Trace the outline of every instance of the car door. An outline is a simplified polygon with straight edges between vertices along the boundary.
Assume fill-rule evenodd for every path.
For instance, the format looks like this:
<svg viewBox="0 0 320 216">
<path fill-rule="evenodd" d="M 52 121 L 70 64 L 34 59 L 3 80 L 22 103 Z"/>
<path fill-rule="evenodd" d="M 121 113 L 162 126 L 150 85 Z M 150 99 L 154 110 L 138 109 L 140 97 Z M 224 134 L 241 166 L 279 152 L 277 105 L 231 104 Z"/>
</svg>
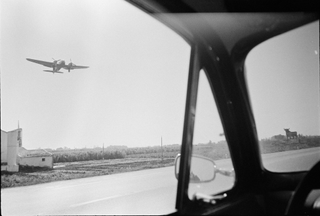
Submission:
<svg viewBox="0 0 320 216">
<path fill-rule="evenodd" d="M 189 84 L 187 98 L 183 142 L 184 146 L 182 147 L 178 179 L 179 180 L 176 207 L 181 214 L 263 214 L 264 210 L 256 196 L 259 179 L 260 160 L 257 149 L 252 141 L 250 147 L 247 144 L 247 151 L 251 154 L 244 160 L 237 137 L 239 132 L 233 125 L 237 121 L 234 117 L 235 113 L 234 103 L 241 103 L 240 100 L 232 102 L 227 96 L 226 88 L 222 80 L 222 71 L 227 73 L 228 68 L 222 68 L 218 66 L 223 60 L 217 62 L 217 55 L 213 54 L 212 50 L 205 49 L 206 46 L 193 47 L 192 51 L 194 58 L 191 64 L 189 75 Z M 207 151 L 218 153 L 212 156 L 218 166 L 216 170 L 220 169 L 224 163 L 228 163 L 227 171 L 231 171 L 235 168 L 235 176 L 229 176 L 216 172 L 216 179 L 214 179 L 212 185 L 205 185 L 202 183 L 196 185 L 191 181 L 192 169 L 194 158 L 193 153 L 199 153 L 199 145 L 196 140 L 199 135 L 205 128 L 205 123 L 201 124 L 201 118 L 207 117 L 209 121 L 213 120 L 218 123 L 211 127 L 209 132 L 225 136 L 225 144 L 227 150 L 219 149 L 219 145 L 222 140 L 216 142 Z M 206 103 L 201 103 L 203 87 L 207 85 L 205 94 L 210 95 L 213 102 L 213 107 L 208 101 L 211 99 L 203 100 Z M 227 85 L 237 85 L 236 78 L 229 74 Z M 218 114 L 221 118 L 216 119 L 210 118 L 210 111 Z M 205 111 L 209 106 L 205 117 L 202 117 L 201 111 Z M 246 133 L 242 128 L 241 132 Z M 223 156 L 218 156 L 223 152 Z M 250 178 L 245 177 L 250 174 Z M 219 130 L 215 130 L 218 126 Z M 208 168 L 207 172 L 211 172 Z M 220 185 L 219 181 L 223 181 Z"/>
<path fill-rule="evenodd" d="M 200 22 L 196 19 L 194 13 L 189 17 L 184 14 L 179 17 L 171 14 L 162 16 L 157 14 L 157 18 L 166 23 L 180 34 L 191 41 L 192 51 L 189 75 L 187 98 L 181 155 L 179 162 L 179 169 L 176 173 L 178 178 L 178 187 L 176 208 L 178 214 L 259 214 L 278 213 L 283 214 L 294 190 L 304 176 L 306 172 L 293 173 L 289 171 L 277 173 L 266 170 L 261 161 L 259 142 L 255 120 L 252 110 L 246 82 L 244 61 L 249 51 L 258 44 L 274 36 L 318 19 L 318 14 L 304 15 L 295 19 L 291 15 L 283 17 L 271 14 L 251 17 L 260 20 L 255 23 L 246 22 L 256 28 L 263 27 L 261 32 L 253 32 L 241 41 L 236 41 L 235 44 L 221 38 L 215 29 L 209 34 L 211 26 L 206 21 L 213 21 L 213 19 L 205 18 Z M 235 182 L 231 189 L 223 191 L 213 196 L 214 194 L 189 197 L 190 179 L 193 175 L 191 171 L 194 149 L 193 142 L 197 117 L 197 102 L 199 82 L 199 75 L 201 70 L 205 71 L 214 100 L 216 104 L 228 146 L 230 151 L 230 155 L 235 172 Z M 190 8 L 181 7 L 179 12 L 189 12 Z M 165 9 L 174 11 L 175 7 L 171 6 Z M 279 21 L 278 26 L 274 26 L 274 19 Z M 227 33 L 232 34 L 234 29 L 230 28 Z M 264 23 L 263 18 L 270 19 Z M 264 28 L 268 26 L 273 28 Z"/>
<path fill-rule="evenodd" d="M 212 192 L 212 188 L 207 188 L 206 194 L 195 194 L 191 197 L 189 192 L 194 193 L 193 178 L 194 174 L 193 165 L 194 154 L 199 147 L 193 144 L 198 132 L 205 130 L 205 126 L 197 130 L 197 120 L 202 117 L 200 113 L 204 111 L 209 119 L 209 114 L 200 108 L 198 103 L 201 98 L 201 77 L 203 73 L 210 83 L 207 89 L 218 104 L 220 99 L 222 104 L 232 104 L 227 100 L 223 101 L 224 91 L 217 72 L 218 66 L 212 67 L 206 64 L 205 57 L 199 60 L 202 53 L 198 50 L 198 65 L 193 75 L 198 92 L 194 93 L 197 97 L 192 104 L 190 99 L 191 108 L 189 115 L 192 123 L 190 127 L 193 132 L 188 151 L 192 155 L 189 161 L 185 159 L 190 168 L 186 170 L 189 177 L 187 193 L 181 193 L 186 199 L 177 199 L 177 204 L 181 203 L 181 207 L 184 213 L 225 214 L 284 214 L 295 189 L 305 174 L 319 159 L 319 136 L 315 135 L 319 126 L 315 123 L 314 132 L 310 131 L 308 135 L 300 135 L 298 139 L 280 141 L 276 139 L 286 139 L 284 135 L 273 136 L 269 139 L 261 138 L 256 142 L 248 142 L 245 146 L 239 143 L 242 147 L 243 154 L 259 146 L 254 155 L 247 155 L 246 160 L 259 165 L 260 171 L 251 170 L 251 174 L 243 183 L 239 183 L 238 176 L 243 172 L 252 169 L 253 165 L 249 165 L 235 174 L 236 184 L 221 190 Z M 264 84 L 265 93 L 272 91 L 265 86 L 269 85 L 291 92 L 299 104 L 312 104 L 310 114 L 306 116 L 309 120 L 297 119 L 293 122 L 302 123 L 306 121 L 312 123 L 313 119 L 319 119 L 319 113 L 316 108 L 317 100 L 317 68 L 318 60 L 312 55 L 317 54 L 317 43 L 313 44 L 314 54 L 302 51 L 291 54 L 290 58 L 275 65 L 269 72 L 270 79 L 264 79 L 265 83 L 251 78 L 258 71 L 264 71 L 260 68 L 252 69 L 252 60 L 257 65 L 266 65 L 265 61 L 270 60 L 275 51 L 268 54 L 260 52 L 264 49 L 272 47 L 280 53 L 278 59 L 289 55 L 287 48 L 280 48 L 275 44 L 283 43 L 290 38 L 297 38 L 288 42 L 288 47 L 292 47 L 298 40 L 302 47 L 310 43 L 310 36 L 316 42 L 318 22 L 314 22 L 265 42 L 250 53 L 246 62 L 247 69 L 246 74 L 251 95 L 255 95 L 250 102 L 258 106 L 260 97 L 267 101 L 267 96 L 261 97 L 261 89 Z M 308 64 L 301 63 L 301 67 L 305 67 L 309 75 L 303 80 L 298 83 L 303 86 L 307 85 L 305 91 L 292 89 L 287 83 L 289 89 L 283 88 L 283 83 L 275 84 L 273 76 L 280 72 L 276 68 L 284 68 L 280 65 L 291 65 L 300 55 L 309 57 Z M 287 73 L 285 77 L 290 77 L 290 82 L 295 84 L 299 76 L 303 75 L 306 71 L 300 70 L 295 76 L 290 69 L 286 69 Z M 234 168 L 242 161 L 234 159 L 238 156 L 230 152 Z M 236 149 L 235 140 L 227 139 L 231 150 Z M 261 109 L 256 111 L 259 122 L 262 115 L 266 115 Z M 281 100 L 282 106 L 293 103 L 290 99 Z M 275 106 L 269 101 L 270 106 L 263 105 L 263 109 L 270 109 Z M 258 61 L 257 52 L 267 60 Z M 275 100 L 277 95 L 271 94 L 268 98 Z M 309 31 L 309 40 L 302 36 Z M 229 125 L 224 127 L 224 131 L 232 129 Z M 179 181 L 186 181 L 187 177 L 180 177 Z M 311 204 L 316 199 L 310 195 Z M 305 115 L 305 111 L 294 113 Z M 179 175 L 184 167 L 180 165 Z M 309 97 L 303 97 L 303 94 L 310 94 Z M 228 110 L 228 106 L 219 109 Z M 205 106 L 210 106 L 207 99 Z M 227 83 L 233 78 L 229 76 Z M 258 132 L 264 128 L 258 127 Z M 273 108 L 275 112 L 280 108 Z M 248 84 L 243 82 L 243 87 Z M 268 146 L 271 142 L 273 147 Z M 200 70 L 203 66 L 205 70 Z M 224 113 L 220 111 L 220 116 Z M 274 121 L 269 120 L 269 124 Z M 202 52 L 206 52 L 205 48 Z"/>
</svg>

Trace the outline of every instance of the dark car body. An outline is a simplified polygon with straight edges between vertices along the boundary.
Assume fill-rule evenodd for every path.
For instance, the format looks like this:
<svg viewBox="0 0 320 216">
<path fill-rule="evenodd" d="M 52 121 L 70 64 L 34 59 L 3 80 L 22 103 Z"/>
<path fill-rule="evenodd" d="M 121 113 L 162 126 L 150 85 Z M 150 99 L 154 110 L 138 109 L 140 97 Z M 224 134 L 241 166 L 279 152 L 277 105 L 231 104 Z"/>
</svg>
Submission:
<svg viewBox="0 0 320 216">
<path fill-rule="evenodd" d="M 268 39 L 319 19 L 316 1 L 208 1 L 204 0 L 196 1 L 166 1 L 151 1 L 129 0 L 128 2 L 143 10 L 181 35 L 192 47 L 190 63 L 186 106 L 185 111 L 183 134 L 176 206 L 177 212 L 172 214 L 239 214 L 243 215 L 252 214 L 258 215 L 267 214 L 285 214 L 290 200 L 299 184 L 308 172 L 276 173 L 266 170 L 262 165 L 254 116 L 249 99 L 248 90 L 245 78 L 245 59 L 250 50 L 259 44 Z M 194 126 L 199 74 L 200 68 L 205 68 L 221 119 L 236 174 L 236 181 L 233 189 L 227 192 L 227 197 L 213 205 L 200 200 L 189 200 L 188 195 L 188 190 Z M 216 19 L 217 15 L 224 16 L 223 23 Z M 247 14 L 242 12 L 260 12 Z M 299 211 L 303 211 L 300 207 Z"/>
</svg>

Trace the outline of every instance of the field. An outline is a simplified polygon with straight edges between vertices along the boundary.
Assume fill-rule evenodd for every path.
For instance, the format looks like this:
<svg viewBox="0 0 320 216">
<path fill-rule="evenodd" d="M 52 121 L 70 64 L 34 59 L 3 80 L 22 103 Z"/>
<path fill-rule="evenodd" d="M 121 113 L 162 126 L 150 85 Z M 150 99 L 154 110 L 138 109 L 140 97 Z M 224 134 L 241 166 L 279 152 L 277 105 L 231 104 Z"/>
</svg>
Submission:
<svg viewBox="0 0 320 216">
<path fill-rule="evenodd" d="M 166 145 L 162 149 L 159 147 L 129 148 L 123 147 L 124 148 L 88 149 L 73 150 L 67 149 L 61 149 L 53 151 L 54 157 L 54 169 L 31 167 L 24 167 L 20 166 L 18 173 L 1 172 L 1 188 L 31 185 L 48 182 L 73 179 L 87 177 L 112 174 L 147 169 L 157 168 L 174 165 L 174 158 L 180 151 L 180 145 Z M 262 154 L 307 148 L 320 146 L 320 136 L 304 136 L 297 140 L 287 140 L 283 138 L 277 139 L 273 138 L 260 140 L 260 150 Z M 225 140 L 217 143 L 198 144 L 193 146 L 193 153 L 205 156 L 215 160 L 230 158 L 228 146 Z"/>
<path fill-rule="evenodd" d="M 132 171 L 170 166 L 174 164 L 174 158 L 167 158 L 162 160 L 158 158 L 125 158 L 127 159 L 98 160 L 88 161 L 74 162 L 54 163 L 54 169 L 42 168 L 28 167 L 24 167 L 20 166 L 18 173 L 1 172 L 1 187 L 2 188 L 31 185 L 55 181 L 67 180 L 79 178 L 112 174 Z"/>
<path fill-rule="evenodd" d="M 295 150 L 314 147 L 320 147 L 320 136 L 302 136 L 298 138 L 300 139 L 291 139 L 287 140 L 284 136 L 282 138 L 278 139 L 273 138 L 261 140 L 260 145 L 261 153 L 264 154 L 276 152 L 280 152 L 284 151 Z"/>
</svg>

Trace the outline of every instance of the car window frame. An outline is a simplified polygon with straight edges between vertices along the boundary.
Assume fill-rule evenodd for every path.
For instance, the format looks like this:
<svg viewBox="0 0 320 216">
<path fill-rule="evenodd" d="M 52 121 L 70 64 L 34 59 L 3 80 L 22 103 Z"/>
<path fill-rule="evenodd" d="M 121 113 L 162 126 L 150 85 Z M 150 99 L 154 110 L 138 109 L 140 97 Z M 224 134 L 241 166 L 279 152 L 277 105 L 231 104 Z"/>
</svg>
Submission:
<svg viewBox="0 0 320 216">
<path fill-rule="evenodd" d="M 176 202 L 176 209 L 182 213 L 189 211 L 193 203 L 188 197 L 188 189 L 190 170 L 190 165 L 192 150 L 192 142 L 196 104 L 196 98 L 198 87 L 198 82 L 200 70 L 204 68 L 214 96 L 230 152 L 230 156 L 234 166 L 235 175 L 237 177 L 233 188 L 226 193 L 231 194 L 241 193 L 247 190 L 251 191 L 253 187 L 258 187 L 267 172 L 263 169 L 260 153 L 254 118 L 248 94 L 248 91 L 244 74 L 245 68 L 244 61 L 247 55 L 253 48 L 261 43 L 265 40 L 289 30 L 285 27 L 281 32 L 277 32 L 273 35 L 264 36 L 258 35 L 254 43 L 249 44 L 245 52 L 240 54 L 235 52 L 235 48 L 230 55 L 220 38 L 216 35 L 210 38 L 197 37 L 189 41 L 192 47 L 188 81 L 183 137 L 181 149 L 181 160 L 179 172 L 177 199 Z M 247 145 L 246 151 L 242 150 L 245 142 Z"/>
<path fill-rule="evenodd" d="M 231 195 L 224 199 L 225 207 L 232 203 L 233 195 L 239 196 L 244 195 L 257 190 L 262 192 L 265 188 L 260 187 L 265 183 L 270 182 L 270 177 L 278 181 L 291 179 L 292 180 L 288 187 L 290 190 L 300 177 L 282 176 L 270 176 L 267 171 L 263 168 L 259 150 L 258 141 L 253 114 L 249 100 L 246 83 L 244 75 L 245 67 L 244 63 L 246 56 L 255 46 L 268 39 L 316 19 L 316 16 L 307 16 L 296 22 L 282 24 L 276 30 L 269 33 L 261 32 L 255 35 L 252 35 L 236 43 L 229 53 L 225 47 L 223 42 L 210 26 L 204 22 L 202 27 L 207 26 L 212 35 L 201 35 L 201 31 L 197 31 L 193 29 L 184 28 L 182 23 L 178 28 L 175 23 L 153 14 L 154 13 L 168 12 L 151 4 L 147 7 L 134 3 L 155 18 L 166 25 L 187 41 L 191 47 L 191 57 L 188 78 L 187 92 L 181 151 L 181 161 L 179 171 L 179 175 L 176 202 L 176 209 L 179 214 L 189 213 L 196 209 L 193 201 L 189 200 L 188 195 L 189 175 L 192 150 L 192 141 L 194 125 L 195 105 L 195 98 L 197 94 L 198 80 L 192 80 L 200 71 L 202 65 L 208 72 L 208 81 L 212 85 L 214 90 L 213 94 L 216 100 L 216 104 L 225 134 L 225 137 L 229 147 L 231 159 L 233 163 L 235 173 L 237 177 L 233 188 L 227 193 Z M 208 214 L 215 212 L 222 205 L 215 205 L 202 211 Z M 212 77 L 218 77 L 218 80 L 213 80 Z M 216 69 L 216 73 L 212 73 L 212 69 Z M 194 72 L 195 67 L 200 70 Z M 177 13 L 173 9 L 172 13 Z M 199 209 L 195 213 L 199 214 Z M 245 147 L 246 151 L 241 148 Z"/>
<path fill-rule="evenodd" d="M 196 114 L 196 107 L 199 84 L 200 71 L 203 69 L 211 90 L 212 95 L 214 98 L 225 135 L 228 146 L 230 149 L 229 141 L 234 142 L 235 140 L 229 138 L 233 136 L 235 128 L 232 123 L 234 114 L 229 113 L 234 111 L 228 107 L 233 104 L 227 99 L 224 84 L 223 84 L 221 75 L 225 68 L 221 67 L 220 60 L 212 47 L 205 44 L 201 40 L 192 45 L 188 78 L 188 82 L 186 102 L 185 115 L 181 153 L 181 159 L 179 171 L 176 207 L 177 210 L 182 213 L 188 211 L 186 207 L 194 205 L 194 201 L 190 200 L 188 195 L 188 191 L 190 171 L 193 142 Z M 227 193 L 236 193 L 237 189 L 237 181 L 236 178 L 233 187 L 229 190 L 218 193 L 218 194 Z M 218 50 L 226 55 L 227 55 L 226 51 L 224 47 L 218 46 Z M 233 153 L 230 151 L 230 158 L 233 164 Z M 237 176 L 237 172 L 235 168 L 235 176 Z M 226 68 L 233 71 L 231 67 Z M 221 110 L 229 110 L 226 112 Z M 229 60 L 229 57 L 225 59 Z"/>
<path fill-rule="evenodd" d="M 272 40 L 277 38 L 278 37 L 282 37 L 289 33 L 294 33 L 294 31 L 298 30 L 307 26 L 308 25 L 318 21 L 319 23 L 319 20 L 316 20 L 297 26 L 295 28 L 287 30 L 264 40 L 257 44 L 249 50 L 244 60 L 244 68 L 243 73 L 239 73 L 238 79 L 241 80 L 242 85 L 246 87 L 242 88 L 246 90 L 245 94 L 246 94 L 247 103 L 250 107 L 252 116 L 252 119 L 254 119 L 252 103 L 252 98 L 249 94 L 253 91 L 249 89 L 249 83 L 247 79 L 248 75 L 248 73 L 254 73 L 253 71 L 249 72 L 247 70 L 245 66 L 246 61 L 247 63 L 247 58 L 250 53 L 256 48 L 258 48 L 258 50 L 261 45 L 265 46 L 264 43 L 268 43 L 269 40 Z M 304 174 L 310 170 L 303 170 L 293 171 L 295 170 L 289 171 L 291 170 L 285 171 L 276 171 L 268 169 L 268 167 L 264 165 L 264 163 L 262 157 L 264 155 L 262 152 L 263 150 L 261 144 L 260 146 L 260 142 L 257 131 L 260 129 L 255 126 L 256 130 L 256 134 L 258 142 L 259 148 L 259 152 L 261 160 L 262 170 L 266 173 L 270 175 L 283 174 L 296 174 L 301 175 L 299 174 Z M 312 168 L 311 166 L 310 169 Z"/>
</svg>

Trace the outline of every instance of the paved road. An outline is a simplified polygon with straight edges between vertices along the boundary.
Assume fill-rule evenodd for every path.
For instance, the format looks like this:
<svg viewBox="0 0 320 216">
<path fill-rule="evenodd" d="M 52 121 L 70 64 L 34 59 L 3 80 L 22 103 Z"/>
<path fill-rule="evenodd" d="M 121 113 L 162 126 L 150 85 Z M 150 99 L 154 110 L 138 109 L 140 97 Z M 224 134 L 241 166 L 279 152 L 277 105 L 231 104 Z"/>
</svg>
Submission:
<svg viewBox="0 0 320 216">
<path fill-rule="evenodd" d="M 31 186 L 13 188 L 1 189 L 1 207 L 2 215 L 49 215 L 82 214 L 165 214 L 175 211 L 175 201 L 176 197 L 177 181 L 174 176 L 174 171 L 173 167 L 162 168 L 110 175 L 72 180 L 48 183 Z M 280 163 L 287 169 L 290 165 L 293 169 L 304 168 L 293 164 L 292 159 L 303 161 L 304 166 L 310 167 L 312 162 L 320 159 L 320 148 L 308 149 L 264 155 L 266 162 L 266 166 L 270 169 L 281 170 Z M 225 177 L 218 174 L 214 182 L 206 185 L 190 184 L 190 198 L 195 190 L 205 192 L 213 193 L 231 188 L 233 184 L 233 179 L 229 177 Z M 230 160 L 220 160 L 215 163 L 222 168 L 232 168 Z"/>
</svg>

